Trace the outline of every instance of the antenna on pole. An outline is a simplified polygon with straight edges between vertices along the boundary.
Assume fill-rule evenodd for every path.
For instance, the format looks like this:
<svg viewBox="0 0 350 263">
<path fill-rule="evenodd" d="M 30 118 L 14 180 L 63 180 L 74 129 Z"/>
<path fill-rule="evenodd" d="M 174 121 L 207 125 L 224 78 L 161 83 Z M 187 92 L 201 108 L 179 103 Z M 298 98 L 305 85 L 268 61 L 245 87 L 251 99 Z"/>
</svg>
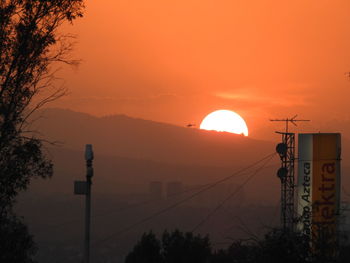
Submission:
<svg viewBox="0 0 350 263">
<path fill-rule="evenodd" d="M 306 122 L 311 120 L 297 119 L 297 115 L 291 118 L 279 119 L 270 119 L 270 121 L 281 121 L 285 122 L 285 132 L 275 132 L 282 135 L 282 142 L 276 146 L 276 150 L 280 157 L 281 161 L 281 168 L 278 170 L 277 175 L 281 181 L 281 222 L 283 229 L 285 232 L 294 230 L 295 217 L 294 206 L 294 188 L 295 184 L 294 175 L 295 149 L 295 133 L 290 133 L 288 129 L 288 124 L 290 123 L 297 127 L 296 122 Z"/>
<path fill-rule="evenodd" d="M 297 126 L 296 122 L 308 122 L 311 120 L 300 119 L 296 119 L 298 115 L 295 115 L 295 116 L 291 118 L 279 119 L 270 119 L 270 121 L 276 121 L 280 122 L 282 121 L 286 123 L 285 132 L 286 133 L 288 133 L 288 123 L 290 123 L 294 125 L 295 126 Z M 278 133 L 280 133 L 279 131 Z"/>
</svg>

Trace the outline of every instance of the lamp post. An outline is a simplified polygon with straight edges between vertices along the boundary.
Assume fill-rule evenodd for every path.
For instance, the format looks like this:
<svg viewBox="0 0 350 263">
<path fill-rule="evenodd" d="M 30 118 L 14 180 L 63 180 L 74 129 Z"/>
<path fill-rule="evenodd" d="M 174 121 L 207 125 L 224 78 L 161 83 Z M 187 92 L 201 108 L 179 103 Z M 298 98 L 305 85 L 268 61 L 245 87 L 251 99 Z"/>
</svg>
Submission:
<svg viewBox="0 0 350 263">
<path fill-rule="evenodd" d="M 84 258 L 83 263 L 90 263 L 90 228 L 91 206 L 91 189 L 93 173 L 93 167 L 92 163 L 93 163 L 94 156 L 91 144 L 87 144 L 85 149 L 86 171 L 86 181 L 74 181 L 74 193 L 78 195 L 85 195 L 85 227 L 84 250 Z"/>
<path fill-rule="evenodd" d="M 93 170 L 92 162 L 94 158 L 93 152 L 91 144 L 87 144 L 85 149 L 86 171 L 86 193 L 85 198 L 86 196 L 85 211 L 85 234 L 84 255 L 84 261 L 85 263 L 89 263 L 90 259 L 90 227 L 91 205 L 91 186 L 92 182 Z"/>
</svg>

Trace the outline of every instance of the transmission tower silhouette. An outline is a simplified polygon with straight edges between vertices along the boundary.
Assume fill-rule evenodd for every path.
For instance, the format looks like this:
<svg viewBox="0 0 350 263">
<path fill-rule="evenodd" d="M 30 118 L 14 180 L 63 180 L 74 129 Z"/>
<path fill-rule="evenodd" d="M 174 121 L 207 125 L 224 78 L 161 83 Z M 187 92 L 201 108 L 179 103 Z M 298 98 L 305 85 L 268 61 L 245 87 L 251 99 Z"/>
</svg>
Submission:
<svg viewBox="0 0 350 263">
<path fill-rule="evenodd" d="M 277 173 L 277 175 L 281 182 L 281 223 L 282 227 L 285 232 L 290 231 L 294 231 L 295 219 L 294 201 L 295 181 L 295 133 L 290 133 L 288 127 L 289 123 L 294 124 L 292 125 L 297 126 L 296 122 L 305 122 L 311 120 L 296 119 L 297 115 L 291 118 L 281 119 L 270 119 L 270 121 L 279 122 L 285 122 L 285 131 L 283 132 L 276 131 L 276 133 L 281 134 L 282 138 L 282 142 L 276 146 L 276 150 L 280 157 L 281 161 L 281 166 Z"/>
</svg>

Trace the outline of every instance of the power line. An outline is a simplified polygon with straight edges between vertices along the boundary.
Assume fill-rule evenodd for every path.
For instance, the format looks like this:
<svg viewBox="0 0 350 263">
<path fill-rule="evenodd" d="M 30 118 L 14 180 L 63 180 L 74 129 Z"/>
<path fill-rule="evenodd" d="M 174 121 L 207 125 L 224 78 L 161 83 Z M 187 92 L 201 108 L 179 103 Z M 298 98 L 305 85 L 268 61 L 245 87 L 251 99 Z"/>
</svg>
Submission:
<svg viewBox="0 0 350 263">
<path fill-rule="evenodd" d="M 158 216 L 165 213 L 170 210 L 190 200 L 208 190 L 214 187 L 219 184 L 224 182 L 232 178 L 245 171 L 250 169 L 260 163 L 267 159 L 272 159 L 272 158 L 275 154 L 276 153 L 272 153 L 257 161 L 239 170 L 233 174 L 215 182 L 210 184 L 206 187 L 188 197 L 181 200 L 149 216 L 144 218 L 113 234 L 109 235 L 109 236 L 94 243 L 93 245 L 97 246 L 102 244 L 107 241 L 124 233 L 144 223 L 149 221 Z"/>
<path fill-rule="evenodd" d="M 241 230 L 244 234 L 246 234 L 251 237 L 247 239 L 249 239 L 258 240 L 258 236 L 251 231 L 241 218 L 242 217 L 233 214 L 232 211 L 229 210 L 225 207 L 221 208 L 226 212 L 230 219 L 232 219 L 232 221 L 236 221 L 237 220 L 240 225 L 237 226 L 237 223 L 231 224 L 230 227 L 227 228 L 226 233 L 235 227 L 236 227 Z M 270 222 L 270 226 L 266 224 L 261 224 L 263 228 L 272 229 L 276 222 L 277 216 L 279 209 L 280 200 L 279 199 L 275 206 L 273 206 L 271 207 L 275 207 L 273 214 L 273 219 L 271 223 Z M 234 240 L 233 237 L 232 240 Z M 241 239 L 240 239 L 238 240 L 243 240 Z"/>
<path fill-rule="evenodd" d="M 140 202 L 133 204 L 127 205 L 118 209 L 97 214 L 98 215 L 92 215 L 92 218 L 95 218 L 103 216 L 110 215 L 111 213 L 115 213 L 122 212 L 135 208 L 161 201 L 157 198 L 152 198 L 154 199 L 151 199 Z M 205 187 L 211 185 L 211 183 L 209 183 L 204 185 L 192 187 L 183 191 L 178 192 L 170 194 L 167 198 L 171 198 L 185 194 Z M 81 221 L 81 218 L 74 219 L 70 220 L 69 220 L 59 224 L 52 225 L 49 227 L 59 228 L 71 223 L 79 221 Z"/>
<path fill-rule="evenodd" d="M 94 215 L 91 216 L 92 219 L 109 215 L 113 213 L 124 212 L 134 208 L 142 207 L 143 206 L 158 202 L 160 201 L 159 198 L 154 198 L 152 199 L 151 199 L 140 202 L 133 204 L 127 205 L 118 209 L 101 213 Z M 212 184 L 213 183 L 209 183 L 203 185 L 192 187 L 183 191 L 178 192 L 170 194 L 167 198 L 172 198 L 178 196 L 200 189 L 202 189 Z M 56 224 L 49 225 L 50 228 L 60 228 L 64 226 L 72 223 L 77 222 L 82 220 L 81 218 L 77 218 L 75 219 L 67 220 L 67 221 Z M 250 173 L 240 173 L 239 175 L 237 174 L 236 176 L 243 176 Z"/>
<path fill-rule="evenodd" d="M 237 187 L 233 193 L 232 193 L 227 197 L 217 206 L 209 213 L 207 215 L 204 219 L 195 226 L 191 232 L 193 232 L 197 230 L 200 227 L 208 220 L 210 219 L 210 217 L 214 215 L 223 205 L 240 191 L 253 177 L 267 165 L 267 163 L 271 161 L 275 154 L 274 154 L 265 162 L 264 162 L 262 166 L 255 170 L 253 174 L 248 177 L 241 185 Z"/>
<path fill-rule="evenodd" d="M 234 216 L 231 212 L 226 209 L 224 209 L 229 215 L 232 220 L 237 220 L 239 224 L 238 227 L 243 233 L 250 237 L 250 239 L 257 240 L 258 240 L 258 236 L 254 233 L 253 232 L 245 223 L 241 218 L 240 216 Z M 229 227 L 228 230 L 231 230 L 234 226 L 237 227 L 237 223 L 235 223 Z"/>
<path fill-rule="evenodd" d="M 91 216 L 94 218 L 102 216 L 109 215 L 112 213 L 117 212 L 123 212 L 133 208 L 142 207 L 142 206 L 158 202 L 162 201 L 158 198 L 154 198 L 152 199 L 146 200 L 141 202 L 129 205 L 128 205 L 117 210 L 106 212 L 108 213 L 102 213 L 97 215 Z M 212 183 L 208 183 L 206 184 L 192 187 L 183 191 L 173 193 L 167 196 L 167 198 L 171 198 L 185 194 L 193 191 L 196 190 L 202 189 L 211 185 L 212 185 Z M 245 175 L 250 173 L 241 173 L 236 175 L 234 176 L 236 177 Z"/>
</svg>

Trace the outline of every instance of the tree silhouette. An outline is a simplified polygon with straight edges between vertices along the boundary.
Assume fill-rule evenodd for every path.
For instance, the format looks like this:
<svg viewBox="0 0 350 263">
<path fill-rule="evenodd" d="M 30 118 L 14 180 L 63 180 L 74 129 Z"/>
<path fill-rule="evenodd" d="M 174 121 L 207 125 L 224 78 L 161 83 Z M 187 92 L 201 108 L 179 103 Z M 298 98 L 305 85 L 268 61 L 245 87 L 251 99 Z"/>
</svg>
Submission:
<svg viewBox="0 0 350 263">
<path fill-rule="evenodd" d="M 141 239 L 135 246 L 132 252 L 127 255 L 125 262 L 128 263 L 146 263 L 150 262 L 159 263 L 163 262 L 163 260 L 161 254 L 161 246 L 160 242 L 152 232 L 148 232 L 150 233 L 144 233 L 141 238 Z"/>
<path fill-rule="evenodd" d="M 221 249 L 213 251 L 210 245 L 210 241 L 208 237 L 194 236 L 191 232 L 185 233 L 176 230 L 170 233 L 165 230 L 160 242 L 152 232 L 143 235 L 141 239 L 127 257 L 125 263 L 149 263 L 153 262 L 172 263 L 190 263 L 195 262 L 202 263 L 263 263 L 286 262 L 301 263 L 324 262 L 345 263 L 350 262 L 350 247 L 348 243 L 345 243 L 338 248 L 338 252 L 331 257 L 327 254 L 316 254 L 309 241 L 309 238 L 298 232 L 286 232 L 279 229 L 272 229 L 261 239 L 252 239 L 235 241 L 226 249 Z"/>
<path fill-rule="evenodd" d="M 301 263 L 310 261 L 310 253 L 309 239 L 305 236 L 301 234 L 292 231 L 286 232 L 280 229 L 274 229 L 266 234 L 264 239 L 257 244 L 258 246 L 257 262 L 267 263 L 270 262 L 286 262 Z"/>
<path fill-rule="evenodd" d="M 83 0 L 0 0 L 0 221 L 5 224 L 0 229 L 0 235 L 3 240 L 11 240 L 10 244 L 21 244 L 24 239 L 30 239 L 23 224 L 13 213 L 12 208 L 19 191 L 24 190 L 28 187 L 31 178 L 35 177 L 46 178 L 52 176 L 52 163 L 44 155 L 42 149 L 42 140 L 29 133 L 29 117 L 33 112 L 47 103 L 60 97 L 65 93 L 64 89 L 54 87 L 54 75 L 50 67 L 56 62 L 75 63 L 66 58 L 72 47 L 67 36 L 60 35 L 56 30 L 65 22 L 71 22 L 75 19 L 82 16 Z M 0 242 L 0 262 L 16 262 L 15 258 L 3 260 L 4 253 L 16 257 L 20 248 Z M 31 242 L 23 242 L 22 250 L 30 251 Z M 26 262 L 23 257 L 20 262 Z M 11 227 L 15 229 L 17 231 L 11 231 Z M 32 253 L 27 253 L 28 257 Z"/>
<path fill-rule="evenodd" d="M 36 248 L 32 239 L 32 237 L 28 232 L 28 230 L 26 226 L 19 218 L 14 215 L 9 215 L 6 217 L 0 217 L 0 237 L 1 251 L 0 260 L 1 262 L 24 263 L 29 263 L 34 262 L 31 257 L 36 253 Z"/>
<path fill-rule="evenodd" d="M 258 254 L 258 248 L 255 244 L 250 242 L 248 243 L 238 240 L 239 241 L 235 241 L 226 249 L 221 249 L 215 252 L 212 256 L 212 258 L 211 263 L 253 263 L 257 262 Z"/>
<path fill-rule="evenodd" d="M 191 232 L 183 233 L 178 230 L 176 230 L 170 233 L 165 231 L 162 236 L 161 241 L 157 239 L 155 235 L 151 232 L 142 236 L 141 240 L 137 243 L 132 251 L 127 256 L 125 262 L 128 263 L 159 263 L 157 262 L 166 263 L 191 263 L 189 262 L 204 263 L 209 262 L 211 254 L 211 249 L 208 237 L 201 237 L 200 235 L 194 236 Z"/>
<path fill-rule="evenodd" d="M 165 231 L 162 237 L 163 255 L 166 263 L 181 263 L 194 262 L 203 263 L 208 261 L 211 255 L 211 248 L 208 236 L 202 238 L 200 235 L 194 236 L 191 232 L 183 233 L 178 230 L 176 230 L 171 233 Z"/>
</svg>

